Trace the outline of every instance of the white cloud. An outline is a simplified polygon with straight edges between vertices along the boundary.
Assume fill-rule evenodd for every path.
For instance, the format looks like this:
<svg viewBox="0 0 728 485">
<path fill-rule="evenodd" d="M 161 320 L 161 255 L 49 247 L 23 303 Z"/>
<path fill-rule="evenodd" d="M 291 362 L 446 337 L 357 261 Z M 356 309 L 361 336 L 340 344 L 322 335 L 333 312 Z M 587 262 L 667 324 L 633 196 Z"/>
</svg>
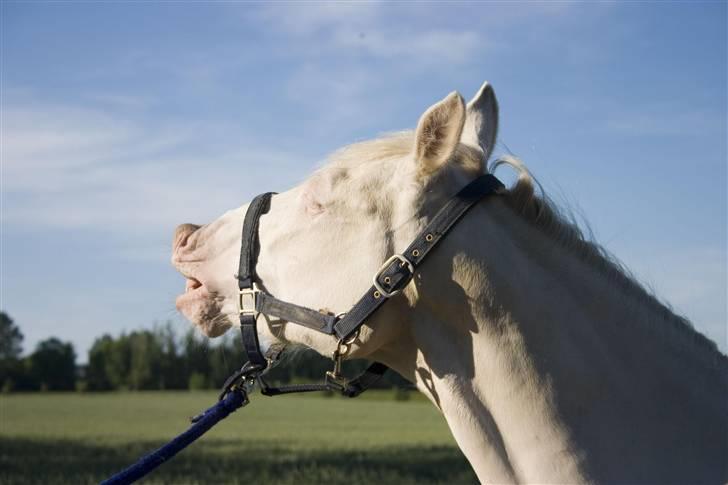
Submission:
<svg viewBox="0 0 728 485">
<path fill-rule="evenodd" d="M 313 131 L 320 136 L 328 136 L 332 133 L 341 132 L 343 126 L 350 131 L 373 119 L 382 117 L 386 108 L 382 106 L 381 100 L 383 93 L 379 92 L 375 102 L 371 93 L 382 85 L 371 70 L 357 66 L 350 66 L 344 69 L 337 66 L 322 66 L 311 63 L 303 65 L 291 74 L 286 83 L 285 94 L 288 100 L 302 107 L 308 114 L 310 121 L 305 128 Z"/>
<path fill-rule="evenodd" d="M 365 55 L 373 58 L 398 62 L 403 68 L 456 65 L 468 62 L 477 54 L 481 55 L 488 44 L 479 31 L 425 26 L 421 24 L 416 29 L 407 20 L 413 16 L 411 11 L 378 3 L 332 4 L 317 3 L 307 4 L 268 5 L 256 13 L 258 17 L 278 33 L 296 38 L 296 54 L 308 58 L 318 58 L 327 54 L 340 54 L 348 56 Z"/>
<path fill-rule="evenodd" d="M 155 103 L 151 99 L 140 96 L 124 94 L 100 93 L 98 94 L 90 94 L 86 97 L 93 102 L 109 107 L 112 109 L 131 109 L 135 110 L 147 108 Z"/>
<path fill-rule="evenodd" d="M 59 153 L 66 155 L 65 165 L 79 166 L 92 162 L 97 155 L 99 149 L 117 146 L 129 140 L 132 129 L 128 123 L 112 119 L 102 113 L 73 108 L 47 107 L 41 110 L 10 108 L 3 108 L 3 167 L 5 174 L 15 184 L 29 183 L 21 179 L 29 170 L 38 171 L 34 176 L 38 179 L 51 174 L 45 174 L 41 171 L 53 168 Z"/>
<path fill-rule="evenodd" d="M 43 108 L 36 106 L 30 108 L 15 107 L 5 111 L 2 135 L 2 167 L 4 200 L 3 223 L 32 227 L 94 227 L 113 233 L 125 233 L 133 228 L 144 239 L 143 231 L 169 231 L 177 223 L 187 221 L 207 222 L 224 211 L 242 204 L 262 187 L 279 187 L 301 177 L 306 164 L 296 164 L 297 156 L 266 147 L 258 147 L 232 135 L 236 127 L 189 124 L 171 121 L 153 126 L 143 122 L 119 119 L 94 110 L 58 106 Z"/>
<path fill-rule="evenodd" d="M 374 57 L 391 60 L 405 60 L 410 64 L 414 64 L 422 66 L 462 64 L 472 60 L 475 53 L 483 49 L 486 44 L 478 33 L 471 31 L 457 32 L 442 30 L 429 30 L 411 33 L 380 30 L 367 33 L 358 33 L 343 29 L 337 29 L 332 36 L 333 44 L 338 48 L 344 50 L 358 49 Z"/>
<path fill-rule="evenodd" d="M 311 110 L 314 116 L 307 128 L 327 133 L 344 125 L 355 130 L 368 120 L 390 118 L 401 102 L 402 93 L 415 91 L 428 80 L 433 82 L 479 66 L 504 45 L 495 39 L 499 37 L 511 38 L 510 28 L 548 17 L 561 16 L 574 10 L 570 4 L 535 3 L 525 8 L 494 4 L 472 5 L 398 4 L 369 2 L 341 3 L 306 2 L 302 3 L 269 3 L 257 9 L 244 9 L 244 19 L 265 32 L 269 54 L 283 59 L 294 73 L 286 79 L 288 99 Z M 412 125 L 379 127 L 381 130 L 402 129 Z"/>
<path fill-rule="evenodd" d="M 373 2 L 341 3 L 312 2 L 278 4 L 272 3 L 265 5 L 254 13 L 254 16 L 280 31 L 299 36 L 311 35 L 334 26 L 339 26 L 343 28 L 357 29 L 378 19 L 381 14 L 382 4 Z"/>
<path fill-rule="evenodd" d="M 577 19 L 586 16 L 600 16 L 613 7 L 609 4 L 593 5 L 586 9 L 573 2 L 531 2 L 527 4 L 475 3 L 446 4 L 366 2 L 347 3 L 325 2 L 276 3 L 271 2 L 255 10 L 246 9 L 246 16 L 266 26 L 270 31 L 296 40 L 287 46 L 288 53 L 292 48 L 298 58 L 318 58 L 332 53 L 348 57 L 364 54 L 372 58 L 397 61 L 397 66 L 405 69 L 455 66 L 481 59 L 498 46 L 496 36 L 512 39 L 514 31 L 525 27 L 530 31 L 544 23 L 544 19 L 565 18 Z"/>
</svg>

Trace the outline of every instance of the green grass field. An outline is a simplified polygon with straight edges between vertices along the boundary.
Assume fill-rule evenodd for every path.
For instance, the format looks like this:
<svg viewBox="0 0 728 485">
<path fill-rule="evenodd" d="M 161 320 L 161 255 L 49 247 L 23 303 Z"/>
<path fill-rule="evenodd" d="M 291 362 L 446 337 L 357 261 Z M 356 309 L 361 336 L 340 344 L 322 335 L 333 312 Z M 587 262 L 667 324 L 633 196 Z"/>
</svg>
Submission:
<svg viewBox="0 0 728 485">
<path fill-rule="evenodd" d="M 269 398 L 253 394 L 251 404 L 230 416 L 189 448 L 154 472 L 144 483 L 442 483 L 475 483 L 477 479 L 451 437 L 444 421 L 431 404 L 419 399 L 395 401 L 390 392 L 372 392 L 357 399 L 346 399 L 337 397 L 285 396 Z M 95 483 L 130 464 L 143 454 L 164 443 L 189 425 L 188 418 L 210 406 L 217 397 L 212 392 L 150 392 L 144 393 L 72 394 L 38 393 L 0 396 L 0 483 Z"/>
</svg>

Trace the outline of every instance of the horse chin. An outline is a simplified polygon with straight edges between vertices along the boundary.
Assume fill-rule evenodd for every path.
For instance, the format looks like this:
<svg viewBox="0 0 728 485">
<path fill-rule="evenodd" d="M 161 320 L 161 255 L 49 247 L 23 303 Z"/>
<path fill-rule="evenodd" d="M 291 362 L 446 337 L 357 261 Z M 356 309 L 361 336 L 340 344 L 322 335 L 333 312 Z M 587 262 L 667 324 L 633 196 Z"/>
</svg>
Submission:
<svg viewBox="0 0 728 485">
<path fill-rule="evenodd" d="M 199 328 L 207 337 L 214 338 L 223 335 L 232 325 L 229 320 L 221 311 L 221 301 L 208 293 L 204 287 L 203 287 L 181 294 L 176 300 L 176 307 L 187 319 Z"/>
<path fill-rule="evenodd" d="M 223 335 L 226 331 L 230 329 L 232 325 L 226 322 L 222 323 L 219 321 L 210 321 L 212 322 L 195 323 L 207 337 L 211 338 L 215 338 Z"/>
</svg>

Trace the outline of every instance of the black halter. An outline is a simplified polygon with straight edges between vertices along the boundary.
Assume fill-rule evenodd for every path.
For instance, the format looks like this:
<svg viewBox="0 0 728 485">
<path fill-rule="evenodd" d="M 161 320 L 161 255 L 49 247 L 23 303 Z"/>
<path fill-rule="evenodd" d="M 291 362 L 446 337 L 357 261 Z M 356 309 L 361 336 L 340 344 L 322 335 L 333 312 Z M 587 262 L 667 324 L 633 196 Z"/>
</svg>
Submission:
<svg viewBox="0 0 728 485">
<path fill-rule="evenodd" d="M 412 279 L 417 269 L 429 253 L 464 214 L 485 196 L 497 193 L 505 187 L 494 175 L 485 174 L 472 181 L 447 202 L 402 254 L 395 254 L 385 261 L 373 277 L 373 284 L 347 313 L 333 315 L 279 300 L 259 288 L 257 284 L 256 265 L 259 249 L 258 227 L 261 216 L 269 211 L 272 193 L 263 193 L 251 201 L 244 219 L 238 276 L 239 288 L 239 312 L 242 337 L 249 362 L 226 382 L 226 390 L 235 385 L 242 379 L 258 378 L 263 394 L 272 395 L 293 392 L 304 392 L 328 389 L 336 389 L 351 397 L 358 395 L 382 376 L 388 367 L 375 362 L 362 375 L 351 381 L 342 378 L 339 372 L 341 361 L 364 323 L 384 302 L 404 289 Z M 339 338 L 339 345 L 334 353 L 335 369 L 328 374 L 325 384 L 271 388 L 259 376 L 279 354 L 280 350 L 264 355 L 260 348 L 256 326 L 258 313 L 276 317 L 288 322 L 302 325 L 326 334 L 335 335 Z"/>
</svg>

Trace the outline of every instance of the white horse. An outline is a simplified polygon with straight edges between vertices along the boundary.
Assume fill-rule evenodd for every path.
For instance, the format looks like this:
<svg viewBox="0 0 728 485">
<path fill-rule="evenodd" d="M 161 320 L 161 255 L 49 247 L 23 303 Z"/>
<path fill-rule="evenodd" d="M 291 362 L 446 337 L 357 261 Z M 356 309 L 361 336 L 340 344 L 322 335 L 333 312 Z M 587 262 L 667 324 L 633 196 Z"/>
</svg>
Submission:
<svg viewBox="0 0 728 485">
<path fill-rule="evenodd" d="M 531 176 L 515 161 L 513 165 L 521 172 L 517 183 L 504 194 L 483 200 L 447 235 L 405 290 L 386 303 L 363 327 L 350 356 L 383 362 L 417 385 L 443 414 L 457 442 L 482 482 L 725 483 L 728 479 L 728 359 L 709 341 L 637 283 L 597 245 L 589 241 L 546 200 L 535 193 Z M 372 275 L 391 254 L 402 251 L 450 196 L 484 171 L 496 138 L 498 108 L 492 88 L 486 83 L 467 106 L 457 92 L 430 107 L 421 117 L 414 133 L 404 132 L 342 148 L 331 161 L 302 184 L 272 198 L 271 210 L 261 220 L 257 271 L 264 288 L 279 299 L 335 313 L 346 311 L 371 284 Z M 172 262 L 187 279 L 187 292 L 177 299 L 178 310 L 212 337 L 219 335 L 237 323 L 237 270 L 245 205 L 202 227 L 186 224 L 176 230 Z M 336 339 L 304 327 L 260 316 L 258 326 L 263 348 L 279 342 L 303 344 L 329 356 L 336 347 Z"/>
</svg>

